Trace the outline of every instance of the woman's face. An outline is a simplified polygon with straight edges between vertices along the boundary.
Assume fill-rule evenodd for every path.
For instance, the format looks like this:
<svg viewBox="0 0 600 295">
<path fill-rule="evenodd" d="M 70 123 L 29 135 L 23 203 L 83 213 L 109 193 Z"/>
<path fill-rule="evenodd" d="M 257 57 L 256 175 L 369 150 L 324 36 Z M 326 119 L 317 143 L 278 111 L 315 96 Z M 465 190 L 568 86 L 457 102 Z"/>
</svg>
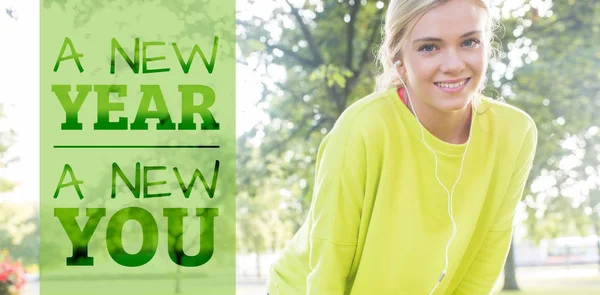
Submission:
<svg viewBox="0 0 600 295">
<path fill-rule="evenodd" d="M 436 109 L 446 112 L 458 110 L 467 107 L 473 96 L 477 91 L 486 71 L 488 59 L 487 55 L 488 45 L 484 43 L 486 39 L 485 31 L 487 19 L 487 10 L 464 0 L 452 0 L 429 11 L 420 18 L 404 43 L 403 49 L 402 66 L 398 68 L 400 74 L 408 81 L 408 85 L 412 100 L 416 99 Z"/>
</svg>

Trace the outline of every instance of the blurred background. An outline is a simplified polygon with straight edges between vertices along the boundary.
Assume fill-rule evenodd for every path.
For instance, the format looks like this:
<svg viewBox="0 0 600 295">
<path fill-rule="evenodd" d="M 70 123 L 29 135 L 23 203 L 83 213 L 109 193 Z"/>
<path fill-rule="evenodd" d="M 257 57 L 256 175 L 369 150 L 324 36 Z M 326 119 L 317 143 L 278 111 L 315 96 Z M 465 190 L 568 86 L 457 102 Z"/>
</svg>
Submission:
<svg viewBox="0 0 600 295">
<path fill-rule="evenodd" d="M 374 53 L 381 40 L 381 26 L 388 1 L 354 0 L 256 0 L 238 0 L 237 5 L 237 135 L 238 139 L 237 176 L 238 294 L 265 294 L 269 265 L 301 225 L 310 204 L 317 147 L 344 109 L 373 90 L 377 68 L 374 62 Z M 503 274 L 498 281 L 495 294 L 600 294 L 600 0 L 490 0 L 494 8 L 493 13 L 502 19 L 502 28 L 496 32 L 503 53 L 490 63 L 485 94 L 523 109 L 535 119 L 539 133 L 538 151 L 518 212 L 512 246 Z M 33 0 L 2 0 L 0 4 L 0 149 L 0 290 L 9 285 L 23 294 L 38 294 L 37 265 L 38 258 L 39 138 L 39 39 L 39 3 Z M 193 294 L 193 289 L 182 288 L 183 294 Z M 13 278 L 9 284 L 4 277 Z"/>
</svg>

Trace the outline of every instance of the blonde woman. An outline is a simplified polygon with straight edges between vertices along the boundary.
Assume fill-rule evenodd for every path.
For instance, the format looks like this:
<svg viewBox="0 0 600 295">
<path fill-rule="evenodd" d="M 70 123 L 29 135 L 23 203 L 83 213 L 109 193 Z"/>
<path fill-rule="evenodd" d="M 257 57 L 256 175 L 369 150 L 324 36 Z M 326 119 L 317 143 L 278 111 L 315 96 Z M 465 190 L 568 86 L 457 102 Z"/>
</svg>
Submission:
<svg viewBox="0 0 600 295">
<path fill-rule="evenodd" d="M 493 54 L 492 42 L 495 23 L 487 0 L 395 0 L 389 4 L 385 22 L 385 33 L 379 56 L 383 71 L 377 82 L 377 91 L 353 104 L 342 114 L 319 148 L 313 198 L 306 221 L 271 268 L 267 291 L 272 295 L 317 294 L 389 295 L 408 294 L 450 294 L 481 295 L 490 293 L 503 268 L 511 240 L 514 215 L 533 162 L 537 140 L 537 129 L 532 118 L 520 109 L 481 95 L 489 59 Z"/>
</svg>

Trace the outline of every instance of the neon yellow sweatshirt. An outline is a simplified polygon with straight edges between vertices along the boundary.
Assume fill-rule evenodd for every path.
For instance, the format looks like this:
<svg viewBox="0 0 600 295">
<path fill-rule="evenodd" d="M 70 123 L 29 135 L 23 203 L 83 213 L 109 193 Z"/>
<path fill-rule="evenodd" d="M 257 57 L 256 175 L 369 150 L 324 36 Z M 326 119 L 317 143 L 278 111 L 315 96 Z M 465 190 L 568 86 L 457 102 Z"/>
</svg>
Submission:
<svg viewBox="0 0 600 295">
<path fill-rule="evenodd" d="M 306 221 L 271 267 L 268 288 L 270 295 L 322 294 L 383 295 L 428 295 L 435 285 L 445 265 L 445 247 L 452 233 L 452 225 L 448 212 L 448 195 L 435 178 L 434 157 L 422 141 L 418 121 L 401 101 L 395 88 L 370 95 L 354 103 L 342 114 L 329 134 L 324 138 L 317 155 L 315 183 L 312 202 Z M 434 294 L 480 295 L 489 294 L 503 267 L 511 240 L 513 218 L 533 161 L 537 142 L 537 130 L 534 122 L 528 114 L 514 107 L 487 97 L 482 97 L 482 102 L 473 121 L 468 149 L 461 177 L 453 194 L 453 212 L 458 231 L 449 251 L 449 265 L 447 274 Z M 440 179 L 450 191 L 457 177 L 466 144 L 450 144 L 438 139 L 425 129 L 425 139 L 438 155 Z"/>
</svg>

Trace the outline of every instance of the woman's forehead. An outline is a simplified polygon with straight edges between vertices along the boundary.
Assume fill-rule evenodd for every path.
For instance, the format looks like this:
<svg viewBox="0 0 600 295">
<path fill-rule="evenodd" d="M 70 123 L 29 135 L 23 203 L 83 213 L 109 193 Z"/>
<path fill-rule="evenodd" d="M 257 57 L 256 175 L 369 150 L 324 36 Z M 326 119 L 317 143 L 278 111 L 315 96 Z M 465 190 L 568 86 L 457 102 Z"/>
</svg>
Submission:
<svg viewBox="0 0 600 295">
<path fill-rule="evenodd" d="M 478 30 L 484 32 L 488 19 L 488 15 L 485 8 L 478 6 L 467 0 L 453 0 L 438 6 L 427 12 L 416 22 L 412 30 L 411 35 L 412 40 L 423 38 L 429 38 L 450 39 L 459 38 L 466 33 Z"/>
</svg>

